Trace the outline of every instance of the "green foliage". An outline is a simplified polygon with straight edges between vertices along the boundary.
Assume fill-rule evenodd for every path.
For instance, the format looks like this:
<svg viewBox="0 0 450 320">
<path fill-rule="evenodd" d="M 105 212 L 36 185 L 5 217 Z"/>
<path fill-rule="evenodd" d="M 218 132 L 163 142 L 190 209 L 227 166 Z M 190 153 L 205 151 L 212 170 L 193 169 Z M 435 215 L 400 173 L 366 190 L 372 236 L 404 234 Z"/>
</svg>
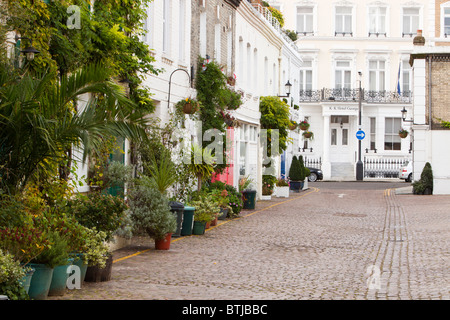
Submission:
<svg viewBox="0 0 450 320">
<path fill-rule="evenodd" d="M 303 163 L 303 159 L 301 155 L 299 160 L 295 155 L 292 160 L 290 169 L 289 170 L 289 177 L 288 177 L 290 181 L 303 181 L 305 178 L 305 173 Z"/>
<path fill-rule="evenodd" d="M 242 104 L 241 95 L 226 86 L 227 78 L 222 71 L 222 67 L 213 61 L 204 65 L 204 58 L 199 57 L 198 61 L 197 74 L 195 85 L 197 92 L 197 98 L 200 103 L 200 111 L 199 120 L 202 121 L 202 136 L 207 130 L 214 129 L 218 130 L 222 136 L 223 140 L 226 146 L 226 135 L 225 137 L 226 127 L 225 120 L 221 112 L 225 110 L 236 110 Z M 215 166 L 215 172 L 222 172 L 226 167 L 226 161 Z M 205 147 L 211 142 L 207 141 L 203 141 L 203 147 Z M 225 159 L 225 154 L 222 154 L 222 158 Z M 223 148 L 224 153 L 227 148 Z M 218 157 L 220 155 L 211 154 Z"/>
<path fill-rule="evenodd" d="M 73 215 L 80 224 L 88 228 L 105 232 L 107 241 L 111 240 L 113 234 L 121 225 L 125 216 L 125 211 L 127 207 L 124 201 L 121 197 L 114 196 L 97 192 L 93 192 L 86 195 L 78 194 L 68 203 L 68 212 Z"/>
<path fill-rule="evenodd" d="M 291 40 L 295 42 L 298 38 L 297 34 L 295 30 L 284 30 L 284 31 L 286 34 Z M 298 105 L 297 108 L 294 109 L 298 109 Z"/>
<path fill-rule="evenodd" d="M 428 161 L 424 167 L 421 174 L 420 180 L 413 183 L 413 189 L 415 194 L 432 194 L 433 192 L 433 174 L 432 170 L 431 165 Z"/>
<path fill-rule="evenodd" d="M 49 267 L 53 268 L 59 265 L 63 265 L 67 264 L 69 257 L 69 246 L 67 240 L 57 232 L 51 231 L 47 234 L 50 243 L 37 257 L 31 260 L 32 263 L 44 264 Z"/>
<path fill-rule="evenodd" d="M 217 215 L 220 211 L 220 207 L 218 203 L 211 194 L 201 194 L 196 200 L 189 202 L 189 206 L 195 207 L 194 216 L 194 221 L 204 222 L 208 222 L 214 219 L 215 215 Z"/>
<path fill-rule="evenodd" d="M 263 180 L 262 178 L 263 183 L 262 190 L 263 195 L 271 195 L 273 192 L 274 187 L 277 181 L 276 177 L 271 175 L 263 175 Z"/>
<path fill-rule="evenodd" d="M 8 66 L 0 69 L 0 134 L 0 143 L 2 147 L 0 154 L 0 176 L 3 187 L 13 193 L 22 190 L 31 179 L 50 179 L 56 175 L 56 169 L 59 164 L 72 160 L 72 154 L 66 152 L 74 145 L 83 147 L 83 160 L 94 150 L 100 149 L 103 142 L 103 136 L 121 136 L 131 139 L 145 139 L 145 128 L 148 121 L 133 111 L 134 104 L 126 98 L 119 86 L 107 81 L 107 71 L 101 65 L 92 65 L 62 78 L 56 83 L 50 73 L 36 76 L 26 73 L 19 79 L 11 77 Z M 85 92 L 94 94 L 82 112 L 76 112 L 72 102 Z M 95 94 L 101 95 L 101 100 Z"/>
<path fill-rule="evenodd" d="M 287 145 L 289 141 L 288 135 L 289 133 L 289 127 L 291 123 L 290 118 L 289 106 L 278 97 L 274 96 L 268 96 L 260 98 L 261 126 L 262 129 L 267 129 L 267 153 L 262 153 L 268 155 L 275 156 L 287 149 Z M 271 150 L 271 145 L 270 141 L 275 138 L 279 138 L 279 150 Z M 275 136 L 273 129 L 278 129 L 279 135 Z"/>
<path fill-rule="evenodd" d="M 86 232 L 85 245 L 82 254 L 82 258 L 85 264 L 89 266 L 97 266 L 101 268 L 105 268 L 107 258 L 108 258 L 109 249 L 106 243 L 106 238 L 107 236 L 105 232 L 92 229 L 86 228 Z"/>
<path fill-rule="evenodd" d="M 130 217 L 132 221 L 135 232 L 144 232 L 149 236 L 157 240 L 163 239 L 167 233 L 173 233 L 176 229 L 176 218 L 170 210 L 169 203 L 168 201 L 159 191 L 144 184 L 138 184 L 130 191 L 129 196 Z"/>
<path fill-rule="evenodd" d="M 202 184 L 203 179 L 209 178 L 214 171 L 214 158 L 209 148 L 203 148 L 199 145 L 193 144 L 190 151 L 190 158 L 188 164 L 184 164 L 188 171 L 198 179 L 198 189 L 196 190 L 201 190 Z"/>
<path fill-rule="evenodd" d="M 24 269 L 20 265 L 18 261 L 14 260 L 14 258 L 10 253 L 4 252 L 0 248 L 0 295 L 6 295 L 11 300 L 21 300 L 28 299 L 26 292 L 21 284 L 22 279 L 25 275 Z"/>
<path fill-rule="evenodd" d="M 167 189 L 177 182 L 177 169 L 174 163 L 171 158 L 171 154 L 168 150 L 164 150 L 161 155 L 159 160 L 157 162 L 156 157 L 152 157 L 151 163 L 143 163 L 146 169 L 149 173 L 149 177 L 145 177 L 148 182 L 150 186 L 156 188 L 160 192 L 165 195 L 167 191 Z"/>
<path fill-rule="evenodd" d="M 243 207 L 243 203 L 242 194 L 233 186 L 220 181 L 216 181 L 214 182 L 209 182 L 205 184 L 202 188 L 202 192 L 213 192 L 216 190 L 221 192 L 225 190 L 227 193 L 227 201 L 232 210 L 228 214 L 229 217 L 234 217 L 239 214 Z"/>
</svg>

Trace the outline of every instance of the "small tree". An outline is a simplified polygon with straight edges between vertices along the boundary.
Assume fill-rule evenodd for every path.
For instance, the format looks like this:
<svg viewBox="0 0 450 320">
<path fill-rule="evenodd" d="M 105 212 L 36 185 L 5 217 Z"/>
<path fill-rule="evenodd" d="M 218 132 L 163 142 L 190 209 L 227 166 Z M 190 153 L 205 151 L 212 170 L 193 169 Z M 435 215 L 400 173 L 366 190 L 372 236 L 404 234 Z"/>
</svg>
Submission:
<svg viewBox="0 0 450 320">
<path fill-rule="evenodd" d="M 428 161 L 424 167 L 422 172 L 420 180 L 413 183 L 414 194 L 432 194 L 433 192 L 433 175 L 431 165 Z"/>
<path fill-rule="evenodd" d="M 302 181 L 304 180 L 304 176 L 302 180 L 303 172 L 300 161 L 299 160 L 295 155 L 292 160 L 291 166 L 289 172 L 289 179 L 292 181 Z"/>
</svg>

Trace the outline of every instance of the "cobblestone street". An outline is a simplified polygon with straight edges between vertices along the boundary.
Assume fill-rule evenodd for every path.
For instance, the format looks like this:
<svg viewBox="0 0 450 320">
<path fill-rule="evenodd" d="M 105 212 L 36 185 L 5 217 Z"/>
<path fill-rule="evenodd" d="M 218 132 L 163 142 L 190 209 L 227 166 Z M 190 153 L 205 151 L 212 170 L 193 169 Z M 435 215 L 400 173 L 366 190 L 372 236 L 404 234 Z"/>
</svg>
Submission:
<svg viewBox="0 0 450 320">
<path fill-rule="evenodd" d="M 310 183 L 310 189 L 299 193 L 291 193 L 289 198 L 274 198 L 270 201 L 258 201 L 256 210 L 244 210 L 238 219 L 222 221 L 217 227 L 210 228 L 204 235 L 175 238 L 169 251 L 155 251 L 153 241 L 149 239 L 136 239 L 131 246 L 115 251 L 112 278 L 109 282 L 84 283 L 81 289 L 68 291 L 64 296 L 49 299 L 89 300 L 100 299 L 159 299 L 251 300 L 344 299 L 348 300 L 403 299 L 450 299 L 450 196 L 420 196 L 395 194 L 396 183 Z"/>
</svg>

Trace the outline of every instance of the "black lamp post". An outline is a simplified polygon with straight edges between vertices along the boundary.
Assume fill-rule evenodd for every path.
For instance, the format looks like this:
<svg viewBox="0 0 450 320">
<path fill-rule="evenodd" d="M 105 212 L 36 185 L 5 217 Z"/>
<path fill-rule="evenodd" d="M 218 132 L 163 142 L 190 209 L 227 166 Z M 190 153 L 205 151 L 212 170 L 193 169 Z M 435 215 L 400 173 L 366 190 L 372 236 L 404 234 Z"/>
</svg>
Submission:
<svg viewBox="0 0 450 320">
<path fill-rule="evenodd" d="M 28 61 L 32 61 L 34 59 L 35 55 L 36 54 L 40 53 L 40 51 L 33 47 L 32 44 L 32 40 L 29 38 L 24 37 L 20 37 L 16 35 L 15 38 L 16 42 L 22 39 L 24 40 L 28 40 L 30 43 L 30 45 L 24 49 L 19 52 L 24 53 Z"/>
<path fill-rule="evenodd" d="M 288 97 L 290 96 L 290 92 L 291 90 L 292 84 L 290 84 L 289 79 L 285 85 L 286 93 L 286 95 L 284 96 L 278 95 L 278 97 L 283 97 L 281 98 Z"/>
<path fill-rule="evenodd" d="M 363 163 L 361 159 L 361 141 L 362 140 L 358 139 L 358 160 L 356 164 L 356 179 L 357 181 L 361 181 L 363 180 L 364 172 L 364 168 Z M 360 70 L 358 73 L 360 77 L 359 86 L 359 106 L 358 110 L 359 110 L 358 114 L 358 118 L 359 130 L 361 130 L 362 122 L 362 84 L 361 86 L 362 78 L 362 73 Z"/>
</svg>

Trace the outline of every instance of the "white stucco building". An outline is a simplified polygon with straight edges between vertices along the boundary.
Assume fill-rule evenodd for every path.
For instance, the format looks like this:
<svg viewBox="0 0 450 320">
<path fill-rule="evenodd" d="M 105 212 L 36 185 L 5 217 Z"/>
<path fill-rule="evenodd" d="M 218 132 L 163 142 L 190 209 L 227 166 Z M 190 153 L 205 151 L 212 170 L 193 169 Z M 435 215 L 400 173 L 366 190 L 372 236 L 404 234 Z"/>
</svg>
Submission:
<svg viewBox="0 0 450 320">
<path fill-rule="evenodd" d="M 413 50 L 412 39 L 420 28 L 426 38 L 431 31 L 430 13 L 434 10 L 434 1 L 427 0 L 409 1 L 348 1 L 306 0 L 298 1 L 280 0 L 268 2 L 284 14 L 286 29 L 295 30 L 298 36 L 297 45 L 300 49 L 303 65 L 300 69 L 299 82 L 300 118 L 308 119 L 311 125 L 310 130 L 314 132 L 314 140 L 297 152 L 308 159 L 321 164 L 325 179 L 353 180 L 357 177 L 355 171 L 359 153 L 356 132 L 361 128 L 366 134 L 361 144 L 362 150 L 361 158 L 365 167 L 364 178 L 379 177 L 395 177 L 400 166 L 412 157 L 410 138 L 401 139 L 397 133 L 402 127 L 411 132 L 410 124 L 402 121 L 400 112 L 404 107 L 411 112 L 412 105 L 412 70 L 409 64 L 409 57 Z M 362 126 L 358 126 L 359 118 L 359 90 L 361 85 L 361 94 Z"/>
</svg>

